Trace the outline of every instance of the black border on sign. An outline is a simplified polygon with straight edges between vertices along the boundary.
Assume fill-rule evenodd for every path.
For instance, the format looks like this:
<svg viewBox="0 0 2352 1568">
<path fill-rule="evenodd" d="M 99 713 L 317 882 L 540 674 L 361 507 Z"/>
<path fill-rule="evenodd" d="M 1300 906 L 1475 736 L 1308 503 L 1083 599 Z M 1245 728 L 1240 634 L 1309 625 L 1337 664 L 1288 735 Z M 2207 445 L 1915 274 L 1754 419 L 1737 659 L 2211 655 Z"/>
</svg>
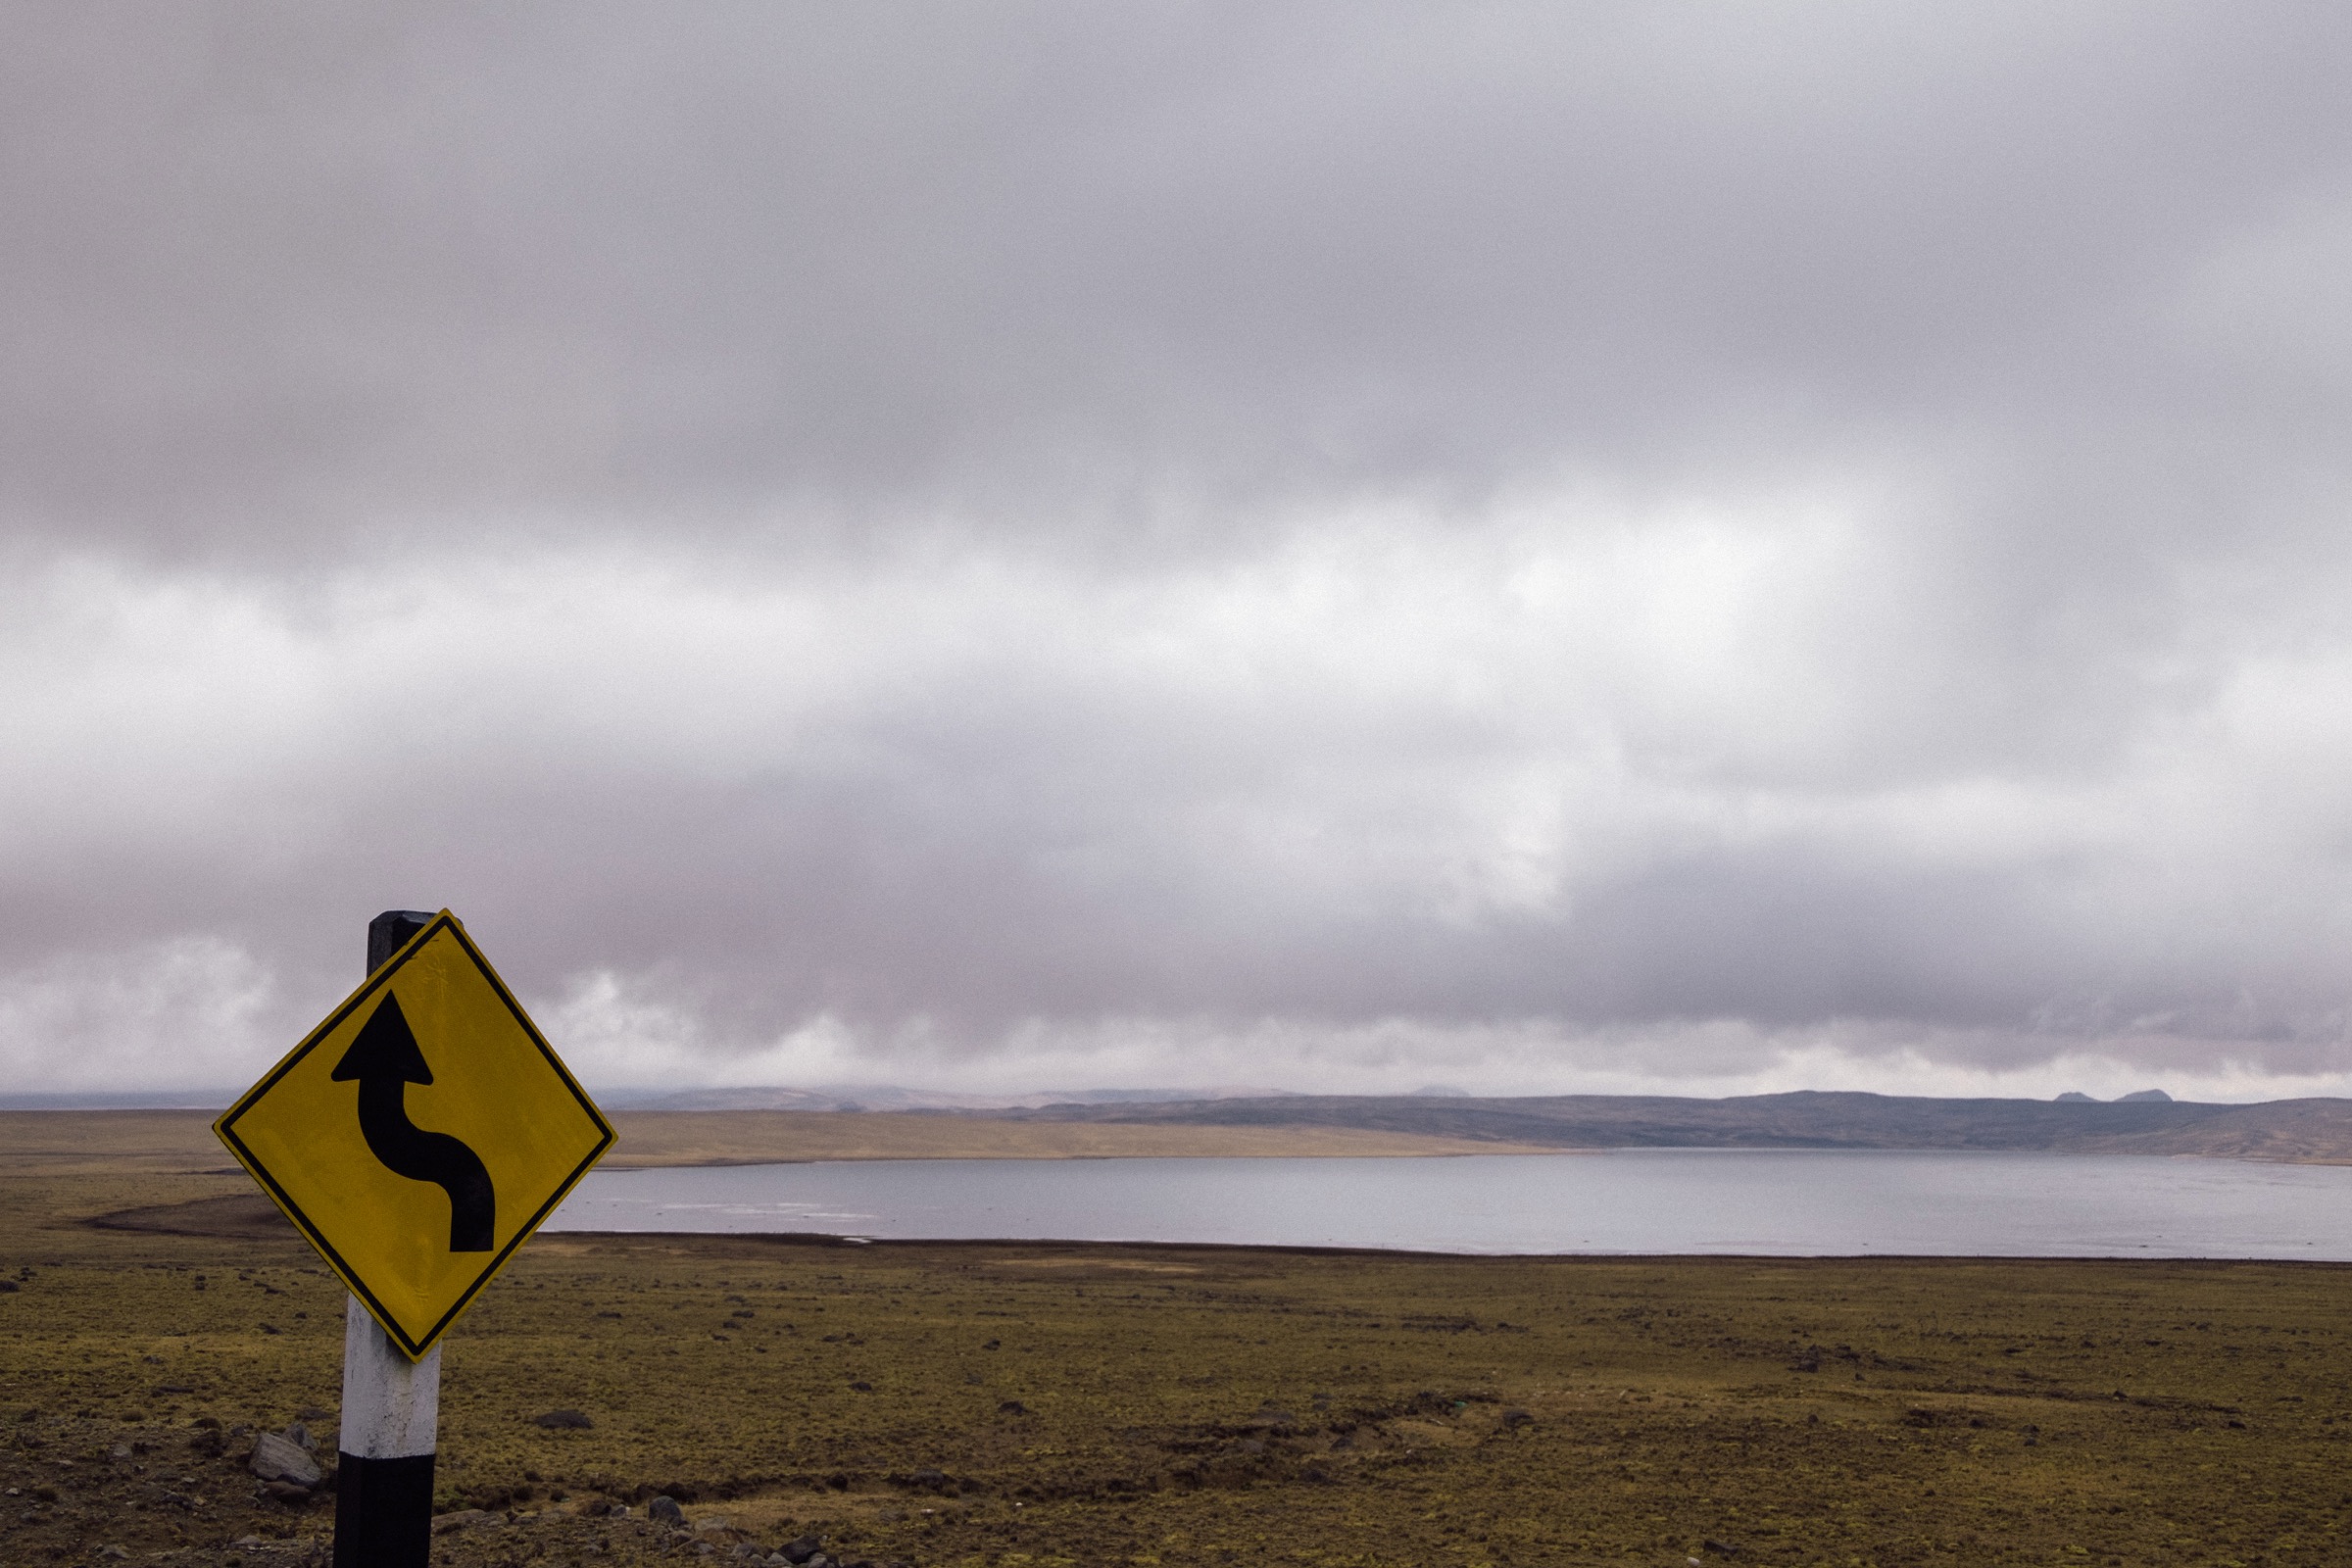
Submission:
<svg viewBox="0 0 2352 1568">
<path fill-rule="evenodd" d="M 575 1080 L 455 916 L 445 907 L 213 1124 L 217 1136 L 308 1240 L 411 1361 L 423 1356 L 569 1192 L 610 1149 L 617 1137 L 611 1123 Z M 436 934 L 445 930 L 456 940 L 602 1135 L 595 1147 L 463 1292 L 445 1314 L 419 1338 L 412 1340 L 366 1284 L 236 1134 L 234 1124 L 348 1016 L 389 985 L 401 968 Z"/>
</svg>

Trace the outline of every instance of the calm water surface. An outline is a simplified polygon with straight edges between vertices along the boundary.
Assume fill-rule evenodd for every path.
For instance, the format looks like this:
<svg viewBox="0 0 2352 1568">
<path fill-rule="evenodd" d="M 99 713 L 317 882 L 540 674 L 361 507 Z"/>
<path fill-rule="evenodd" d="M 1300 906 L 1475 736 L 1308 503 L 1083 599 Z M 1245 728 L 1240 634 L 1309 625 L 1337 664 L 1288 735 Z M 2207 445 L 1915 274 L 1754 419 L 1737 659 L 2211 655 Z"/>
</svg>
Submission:
<svg viewBox="0 0 2352 1568">
<path fill-rule="evenodd" d="M 876 1161 L 685 1168 L 591 1174 L 553 1218 L 548 1230 L 820 1233 L 883 1239 L 1040 1239 L 1371 1248 L 1483 1253 L 1949 1254 L 2352 1259 L 2352 1169 L 2178 1158 L 1893 1152 L 1624 1151 L 1600 1154 L 1433 1158 L 1186 1158 Z"/>
</svg>

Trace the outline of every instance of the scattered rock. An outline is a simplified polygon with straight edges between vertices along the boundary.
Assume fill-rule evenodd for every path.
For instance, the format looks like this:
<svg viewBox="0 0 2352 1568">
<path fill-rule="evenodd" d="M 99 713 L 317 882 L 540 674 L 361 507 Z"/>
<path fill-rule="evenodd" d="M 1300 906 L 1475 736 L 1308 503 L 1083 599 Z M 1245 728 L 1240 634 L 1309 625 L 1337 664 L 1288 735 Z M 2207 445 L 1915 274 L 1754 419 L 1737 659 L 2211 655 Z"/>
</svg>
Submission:
<svg viewBox="0 0 2352 1568">
<path fill-rule="evenodd" d="M 1016 1399 L 1002 1401 L 998 1407 L 1000 1413 L 1018 1415 L 1024 1415 L 1029 1413 L 1025 1403 Z"/>
<path fill-rule="evenodd" d="M 331 1412 L 316 1405 L 306 1405 L 297 1411 L 297 1418 L 305 1422 L 316 1421 L 322 1421 L 330 1418 Z"/>
<path fill-rule="evenodd" d="M 787 1564 L 800 1568 L 820 1554 L 822 1537 L 809 1535 L 796 1539 L 779 1548 L 779 1553 Z"/>
<path fill-rule="evenodd" d="M 935 1467 L 922 1467 L 911 1472 L 907 1478 L 909 1484 L 915 1487 L 936 1491 L 947 1487 L 951 1480 L 945 1472 Z"/>
<path fill-rule="evenodd" d="M 120 1560 L 126 1559 L 129 1554 L 126 1549 L 118 1544 L 109 1544 L 101 1546 L 96 1553 L 99 1558 Z"/>
<path fill-rule="evenodd" d="M 663 1494 L 652 1499 L 647 1507 L 648 1517 L 665 1524 L 683 1526 L 685 1522 L 681 1506 L 672 1498 Z"/>
<path fill-rule="evenodd" d="M 1529 1411 L 1514 1408 L 1505 1410 L 1500 1417 L 1501 1423 L 1505 1429 L 1515 1429 L 1523 1425 L 1531 1423 L 1534 1419 Z"/>
<path fill-rule="evenodd" d="M 1722 1556 L 1731 1556 L 1739 1554 L 1740 1548 L 1734 1544 L 1712 1538 L 1702 1540 L 1702 1550 Z"/>
<path fill-rule="evenodd" d="M 438 1516 L 432 1522 L 432 1532 L 436 1535 L 447 1534 L 486 1522 L 492 1516 L 482 1509 L 465 1509 Z"/>
<path fill-rule="evenodd" d="M 264 1483 L 263 1492 L 273 1500 L 289 1506 L 300 1506 L 308 1503 L 312 1496 L 312 1489 L 281 1480 L 272 1480 Z"/>
<path fill-rule="evenodd" d="M 592 1428 L 594 1424 L 585 1414 L 575 1409 L 565 1409 L 547 1410 L 531 1418 L 534 1424 L 545 1429 L 586 1430 Z"/>
<path fill-rule="evenodd" d="M 849 1383 L 850 1390 L 860 1392 L 871 1392 L 872 1386 L 869 1381 L 858 1380 Z"/>
<path fill-rule="evenodd" d="M 179 1384 L 167 1384 L 156 1385 L 152 1392 L 156 1396 L 190 1394 L 194 1392 L 191 1386 Z"/>
<path fill-rule="evenodd" d="M 306 1489 L 316 1486 L 321 1478 L 320 1468 L 303 1447 L 279 1434 L 264 1433 L 256 1438 L 249 1462 L 253 1473 L 266 1482 L 284 1481 Z"/>
</svg>

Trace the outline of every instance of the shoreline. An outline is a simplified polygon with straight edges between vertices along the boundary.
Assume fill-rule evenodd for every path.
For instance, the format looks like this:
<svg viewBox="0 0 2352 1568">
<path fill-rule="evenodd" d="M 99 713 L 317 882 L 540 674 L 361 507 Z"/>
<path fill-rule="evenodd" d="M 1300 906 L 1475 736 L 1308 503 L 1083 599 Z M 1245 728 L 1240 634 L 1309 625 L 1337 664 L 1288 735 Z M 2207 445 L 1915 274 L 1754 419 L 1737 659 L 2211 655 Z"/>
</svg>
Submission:
<svg viewBox="0 0 2352 1568">
<path fill-rule="evenodd" d="M 763 1255 L 771 1250 L 913 1251 L 941 1250 L 1013 1251 L 1095 1261 L 1112 1253 L 1262 1255 L 1268 1257 L 1389 1259 L 1476 1264 L 1662 1264 L 1753 1267 L 1805 1266 L 1974 1266 L 2067 1267 L 2099 1266 L 2352 1270 L 2352 1259 L 2162 1254 L 2136 1257 L 2094 1253 L 1773 1252 L 1644 1251 L 1641 1250 L 1478 1251 L 1424 1248 L 1281 1243 L 1018 1237 L 893 1237 L 813 1231 L 716 1231 L 552 1229 L 536 1232 L 529 1247 L 541 1255 L 584 1255 L 609 1248 L 640 1248 L 715 1257 Z M 292 1228 L 265 1196 L 254 1192 L 131 1206 L 74 1217 L 66 1222 L 76 1228 L 125 1235 L 221 1241 L 293 1240 Z"/>
</svg>

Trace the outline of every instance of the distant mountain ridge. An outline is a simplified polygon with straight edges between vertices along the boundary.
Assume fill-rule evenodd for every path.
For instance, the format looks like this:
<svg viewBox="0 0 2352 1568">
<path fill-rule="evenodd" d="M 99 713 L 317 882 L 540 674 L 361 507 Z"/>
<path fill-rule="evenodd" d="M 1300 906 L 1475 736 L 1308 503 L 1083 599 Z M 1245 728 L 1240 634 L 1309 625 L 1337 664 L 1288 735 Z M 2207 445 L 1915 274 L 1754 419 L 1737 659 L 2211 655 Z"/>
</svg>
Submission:
<svg viewBox="0 0 2352 1568">
<path fill-rule="evenodd" d="M 611 1109 L 869 1111 L 956 1111 L 977 1113 L 1058 1104 L 1121 1104 L 1178 1101 L 1193 1102 L 1235 1097 L 1268 1101 L 1286 1098 L 1281 1092 L 1255 1087 L 1221 1089 L 1111 1089 L 1045 1091 L 1016 1094 L 962 1093 L 878 1084 L 823 1088 L 727 1087 L 684 1090 L 615 1089 L 594 1091 L 599 1104 Z"/>
<path fill-rule="evenodd" d="M 2297 1161 L 2352 1161 L 2352 1099 L 2303 1099 L 2248 1104 L 2213 1104 L 2131 1097 L 2119 1102 L 1897 1097 L 1855 1092 L 1799 1092 L 1711 1100 L 1669 1097 L 1569 1096 L 1511 1098 L 1410 1096 L 1297 1096 L 1188 1101 L 1146 1104 L 1060 1104 L 979 1112 L 1004 1118 L 1140 1124 L 1342 1127 L 1549 1148 L 1893 1149 L 2176 1154 Z"/>
</svg>

